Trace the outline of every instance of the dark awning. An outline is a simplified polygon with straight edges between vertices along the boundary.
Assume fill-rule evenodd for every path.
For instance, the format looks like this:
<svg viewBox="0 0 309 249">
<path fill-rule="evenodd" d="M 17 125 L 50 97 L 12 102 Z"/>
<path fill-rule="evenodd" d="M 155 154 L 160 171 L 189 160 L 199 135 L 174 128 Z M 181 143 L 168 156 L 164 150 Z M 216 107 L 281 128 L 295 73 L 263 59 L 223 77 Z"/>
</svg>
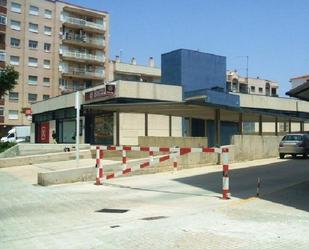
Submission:
<svg viewBox="0 0 309 249">
<path fill-rule="evenodd" d="M 286 93 L 288 95 L 292 97 L 294 97 L 302 100 L 309 101 L 309 81 L 308 81 L 303 84 L 293 89 Z"/>
</svg>

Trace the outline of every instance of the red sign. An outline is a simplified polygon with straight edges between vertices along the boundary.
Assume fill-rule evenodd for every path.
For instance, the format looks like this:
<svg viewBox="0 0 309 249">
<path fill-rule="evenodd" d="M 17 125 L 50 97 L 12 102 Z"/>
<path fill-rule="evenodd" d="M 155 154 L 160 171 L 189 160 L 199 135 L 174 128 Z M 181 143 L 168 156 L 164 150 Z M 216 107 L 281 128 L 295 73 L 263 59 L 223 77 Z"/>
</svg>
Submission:
<svg viewBox="0 0 309 249">
<path fill-rule="evenodd" d="M 89 101 L 97 99 L 104 97 L 110 96 L 114 96 L 115 94 L 115 85 L 106 85 L 105 87 L 88 92 L 85 93 L 85 101 Z"/>
<path fill-rule="evenodd" d="M 49 143 L 49 122 L 44 122 L 46 123 L 41 123 L 40 125 L 39 140 L 40 143 Z"/>
<path fill-rule="evenodd" d="M 32 109 L 26 109 L 25 111 L 25 115 L 32 115 Z"/>
</svg>

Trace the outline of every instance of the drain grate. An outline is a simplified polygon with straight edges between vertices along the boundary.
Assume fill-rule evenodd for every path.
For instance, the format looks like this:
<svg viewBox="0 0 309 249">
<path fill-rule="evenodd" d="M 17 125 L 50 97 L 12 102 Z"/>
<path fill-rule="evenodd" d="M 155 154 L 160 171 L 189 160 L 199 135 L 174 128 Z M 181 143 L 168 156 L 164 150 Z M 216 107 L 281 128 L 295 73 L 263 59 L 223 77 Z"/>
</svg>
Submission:
<svg viewBox="0 0 309 249">
<path fill-rule="evenodd" d="M 124 213 L 130 210 L 126 209 L 111 209 L 106 208 L 102 209 L 95 212 L 110 213 Z"/>
<path fill-rule="evenodd" d="M 148 221 L 161 219 L 168 218 L 167 216 L 154 216 L 152 217 L 147 217 L 140 219 L 143 220 L 147 220 Z"/>
</svg>

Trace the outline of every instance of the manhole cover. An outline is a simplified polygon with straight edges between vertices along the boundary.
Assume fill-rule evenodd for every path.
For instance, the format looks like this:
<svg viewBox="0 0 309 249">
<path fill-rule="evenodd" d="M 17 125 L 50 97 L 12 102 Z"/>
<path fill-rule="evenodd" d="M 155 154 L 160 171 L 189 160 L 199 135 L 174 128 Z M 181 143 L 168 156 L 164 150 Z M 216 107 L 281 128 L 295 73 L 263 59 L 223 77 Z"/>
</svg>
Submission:
<svg viewBox="0 0 309 249">
<path fill-rule="evenodd" d="M 151 220 L 155 220 L 167 218 L 169 217 L 165 216 L 155 216 L 153 217 L 146 217 L 141 219 L 141 220 L 145 220 L 149 221 Z"/>
<path fill-rule="evenodd" d="M 126 209 L 111 209 L 106 208 L 102 209 L 95 212 L 110 213 L 124 213 L 130 210 Z"/>
</svg>

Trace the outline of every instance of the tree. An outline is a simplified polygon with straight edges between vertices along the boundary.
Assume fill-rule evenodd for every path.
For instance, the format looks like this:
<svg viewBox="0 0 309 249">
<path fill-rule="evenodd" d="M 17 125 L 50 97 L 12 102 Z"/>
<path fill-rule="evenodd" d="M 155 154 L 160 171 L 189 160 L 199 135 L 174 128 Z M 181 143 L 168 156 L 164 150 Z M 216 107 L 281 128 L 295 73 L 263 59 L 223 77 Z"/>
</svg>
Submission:
<svg viewBox="0 0 309 249">
<path fill-rule="evenodd" d="M 11 90 L 14 89 L 14 88 L 17 83 L 17 81 L 19 74 L 14 68 L 13 66 L 7 66 L 1 71 L 0 72 L 0 97 L 6 94 L 6 92 Z"/>
</svg>

